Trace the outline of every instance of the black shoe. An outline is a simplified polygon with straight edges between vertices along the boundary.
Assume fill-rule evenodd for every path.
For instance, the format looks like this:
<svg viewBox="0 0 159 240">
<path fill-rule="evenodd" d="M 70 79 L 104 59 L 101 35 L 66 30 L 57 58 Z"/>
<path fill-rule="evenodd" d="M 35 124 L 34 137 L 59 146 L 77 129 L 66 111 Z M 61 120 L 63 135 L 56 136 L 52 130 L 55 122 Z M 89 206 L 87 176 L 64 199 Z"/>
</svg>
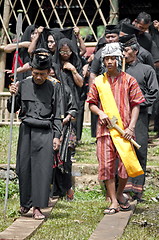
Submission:
<svg viewBox="0 0 159 240">
<path fill-rule="evenodd" d="M 156 198 L 159 202 L 159 194 Z"/>
<path fill-rule="evenodd" d="M 135 194 L 132 198 L 134 199 L 132 200 L 137 200 L 138 204 L 139 203 L 146 201 L 142 198 L 142 194 Z"/>
</svg>

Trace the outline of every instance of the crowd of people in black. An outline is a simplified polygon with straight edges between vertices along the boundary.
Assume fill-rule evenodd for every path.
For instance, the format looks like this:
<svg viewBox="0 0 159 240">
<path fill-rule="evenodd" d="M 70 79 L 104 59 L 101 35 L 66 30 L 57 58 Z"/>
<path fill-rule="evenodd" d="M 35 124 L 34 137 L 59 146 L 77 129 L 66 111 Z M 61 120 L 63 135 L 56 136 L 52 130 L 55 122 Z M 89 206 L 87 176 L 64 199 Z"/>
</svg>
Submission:
<svg viewBox="0 0 159 240">
<path fill-rule="evenodd" d="M 17 173 L 19 178 L 20 200 L 20 210 L 21 214 L 27 213 L 34 206 L 33 215 L 34 219 L 41 219 L 45 217 L 41 211 L 41 208 L 47 207 L 49 203 L 49 197 L 60 196 L 66 196 L 68 200 L 72 200 L 74 196 L 71 179 L 72 159 L 75 153 L 76 147 L 81 139 L 84 115 L 84 108 L 90 86 L 94 83 L 97 76 L 101 75 L 107 71 L 101 56 L 103 50 L 106 45 L 115 42 L 119 42 L 122 50 L 123 58 L 122 70 L 136 79 L 145 98 L 145 102 L 141 103 L 139 115 L 135 128 L 132 130 L 138 143 L 141 145 L 141 149 L 135 149 L 139 161 L 144 173 L 137 177 L 129 177 L 124 190 L 122 205 L 125 211 L 129 209 L 128 200 L 135 199 L 141 202 L 144 188 L 147 156 L 149 121 L 153 118 L 154 122 L 154 130 L 159 136 L 159 98 L 158 94 L 159 70 L 159 22 L 156 20 L 152 22 L 151 16 L 145 12 L 141 12 L 133 22 L 129 19 L 123 19 L 116 25 L 106 25 L 105 34 L 99 40 L 92 55 L 85 58 L 86 48 L 78 27 L 62 29 L 58 28 L 48 28 L 41 26 L 31 25 L 26 28 L 19 44 L 19 57 L 17 72 L 17 80 L 16 84 L 11 84 L 10 89 L 11 94 L 15 94 L 15 111 L 19 111 L 19 117 L 21 121 L 19 136 L 17 156 Z M 91 113 L 91 123 L 92 137 L 96 137 L 96 130 L 98 114 Z M 16 50 L 16 42 L 5 46 L 3 49 L 6 53 L 10 53 Z M 8 102 L 8 110 L 11 111 L 12 95 Z M 8 75 L 13 74 L 14 68 L 14 64 L 11 70 L 6 70 Z M 112 201 L 111 197 L 107 191 L 107 200 Z M 118 177 L 116 172 L 116 185 L 118 185 Z M 108 214 L 114 213 L 114 211 L 109 211 Z"/>
</svg>

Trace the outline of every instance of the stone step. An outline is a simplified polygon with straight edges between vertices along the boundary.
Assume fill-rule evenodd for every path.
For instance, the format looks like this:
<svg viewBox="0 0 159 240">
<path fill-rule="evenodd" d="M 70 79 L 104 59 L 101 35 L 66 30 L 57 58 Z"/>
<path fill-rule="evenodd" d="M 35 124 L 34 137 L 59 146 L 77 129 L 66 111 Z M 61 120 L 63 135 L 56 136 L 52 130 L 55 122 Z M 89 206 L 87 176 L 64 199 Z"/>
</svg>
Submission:
<svg viewBox="0 0 159 240">
<path fill-rule="evenodd" d="M 122 235 L 124 231 L 124 230 L 128 223 L 135 209 L 135 207 L 137 203 L 137 201 L 136 200 L 131 203 L 131 211 L 129 211 L 125 212 L 121 211 L 115 214 L 111 215 L 104 215 L 103 219 L 100 222 L 95 230 L 90 237 L 89 240 L 112 240 L 119 239 Z"/>
<path fill-rule="evenodd" d="M 46 219 L 40 220 L 36 220 L 32 218 L 32 208 L 25 216 L 21 216 L 14 221 L 8 228 L 1 232 L 0 233 L 0 240 L 24 240 L 34 234 L 37 229 L 42 225 L 45 220 Z M 53 199 L 55 200 L 51 200 L 51 206 L 42 210 L 43 214 L 47 217 L 49 217 L 50 214 L 58 199 Z"/>
<path fill-rule="evenodd" d="M 89 175 L 96 175 L 98 172 L 98 164 L 94 164 L 78 163 L 73 163 L 72 166 L 72 175 L 74 176 L 78 176 L 78 177 L 82 175 L 88 174 Z"/>
</svg>

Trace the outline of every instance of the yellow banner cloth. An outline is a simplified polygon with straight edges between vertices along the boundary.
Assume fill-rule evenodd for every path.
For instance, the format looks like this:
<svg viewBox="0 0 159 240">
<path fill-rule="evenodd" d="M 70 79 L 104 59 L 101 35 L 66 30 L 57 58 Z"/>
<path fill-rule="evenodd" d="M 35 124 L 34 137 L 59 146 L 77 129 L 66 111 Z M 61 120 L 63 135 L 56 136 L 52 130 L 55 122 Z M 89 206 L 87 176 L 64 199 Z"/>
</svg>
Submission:
<svg viewBox="0 0 159 240">
<path fill-rule="evenodd" d="M 114 144 L 117 150 L 126 169 L 128 176 L 133 177 L 135 177 L 144 174 L 144 172 L 142 169 L 138 160 L 134 149 L 130 142 L 122 137 L 121 134 L 115 129 L 113 128 L 109 130 Z M 118 120 L 117 125 L 119 125 L 124 130 L 123 125 L 120 114 L 115 101 L 109 82 L 105 73 L 103 77 L 103 75 L 96 77 L 95 82 L 99 95 L 100 100 L 104 111 L 108 116 L 111 120 L 114 115 Z"/>
</svg>

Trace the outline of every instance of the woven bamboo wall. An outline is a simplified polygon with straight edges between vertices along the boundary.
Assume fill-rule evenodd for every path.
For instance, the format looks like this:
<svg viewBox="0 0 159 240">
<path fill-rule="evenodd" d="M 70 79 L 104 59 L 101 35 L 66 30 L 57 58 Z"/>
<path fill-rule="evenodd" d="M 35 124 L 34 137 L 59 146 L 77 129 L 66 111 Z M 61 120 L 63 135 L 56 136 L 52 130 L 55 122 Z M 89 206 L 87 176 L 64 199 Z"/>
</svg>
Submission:
<svg viewBox="0 0 159 240">
<path fill-rule="evenodd" d="M 97 36 L 96 27 L 100 25 L 105 25 L 106 27 L 109 15 L 109 9 L 112 1 L 106 0 L 59 0 L 33 0 L 26 0 L 28 1 L 20 0 L 0 0 L 0 21 L 1 27 L 5 30 L 4 31 L 7 36 L 9 42 L 11 42 L 11 32 L 15 33 L 15 27 L 18 13 L 17 12 L 18 8 L 23 10 L 23 25 L 25 28 L 29 25 L 34 24 L 41 25 L 45 27 L 58 27 L 62 28 L 70 26 L 70 27 L 75 26 L 88 26 L 90 29 L 95 40 L 97 40 Z M 4 16 L 4 8 L 10 8 L 10 12 L 8 16 Z M 5 26 L 4 17 L 7 17 L 9 21 L 10 27 Z"/>
<path fill-rule="evenodd" d="M 7 109 L 7 100 L 10 96 L 10 93 L 6 92 L 1 92 L 0 95 L 0 126 L 5 125 L 9 125 L 10 123 L 10 114 Z M 14 124 L 19 124 L 20 122 L 18 118 L 18 112 L 14 114 Z"/>
</svg>

